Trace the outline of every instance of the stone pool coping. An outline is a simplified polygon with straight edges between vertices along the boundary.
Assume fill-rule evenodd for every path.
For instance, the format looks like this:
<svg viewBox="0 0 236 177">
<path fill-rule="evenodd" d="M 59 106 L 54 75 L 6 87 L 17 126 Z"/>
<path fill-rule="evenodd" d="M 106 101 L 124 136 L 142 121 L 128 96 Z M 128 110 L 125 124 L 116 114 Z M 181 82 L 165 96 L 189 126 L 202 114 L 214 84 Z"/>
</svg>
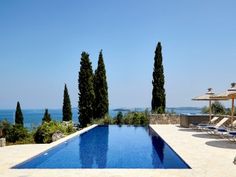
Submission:
<svg viewBox="0 0 236 177">
<path fill-rule="evenodd" d="M 16 155 L 14 159 L 12 159 L 11 163 L 9 162 L 5 164 L 1 164 L 1 162 L 2 158 L 0 158 L 0 171 L 5 167 L 9 168 L 9 164 L 11 168 L 39 154 L 44 152 L 45 151 L 58 145 L 59 144 L 85 132 L 97 126 L 97 124 L 95 124 L 69 135 L 54 142 L 47 144 L 31 144 L 19 145 L 15 145 L 7 146 L 0 148 L 0 157 L 4 156 L 4 154 L 6 155 L 11 151 L 17 153 L 14 155 Z M 17 149 L 24 149 L 26 152 L 26 157 L 25 154 L 21 155 L 22 151 L 17 151 Z M 8 159 L 8 157 L 5 158 Z M 6 150 L 6 153 L 3 152 L 5 152 Z M 20 154 L 17 154 L 18 153 Z"/>
<path fill-rule="evenodd" d="M 183 159 L 192 169 L 12 169 L 10 168 L 32 157 L 69 139 L 93 128 L 98 125 L 93 125 L 50 144 L 17 145 L 0 148 L 0 176 L 7 176 L 11 177 L 15 176 L 24 177 L 47 177 L 57 176 L 55 177 L 68 176 L 93 177 L 97 176 L 108 177 L 154 177 L 158 176 L 165 177 L 174 177 L 172 176 L 181 177 L 214 177 L 223 177 L 221 176 L 230 177 L 236 177 L 236 165 L 233 164 L 233 159 L 236 154 L 236 143 L 231 143 L 225 140 L 219 139 L 217 137 L 213 137 L 203 132 L 197 132 L 190 129 L 186 129 L 179 127 L 176 125 L 150 125 L 152 129 L 160 135 Z"/>
</svg>

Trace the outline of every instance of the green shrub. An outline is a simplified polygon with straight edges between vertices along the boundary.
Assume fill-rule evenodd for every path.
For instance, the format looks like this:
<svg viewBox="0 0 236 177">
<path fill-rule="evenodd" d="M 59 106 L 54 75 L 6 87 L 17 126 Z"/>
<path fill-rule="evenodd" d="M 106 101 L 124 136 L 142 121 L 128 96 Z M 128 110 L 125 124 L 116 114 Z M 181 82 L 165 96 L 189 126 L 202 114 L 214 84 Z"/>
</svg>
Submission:
<svg viewBox="0 0 236 177">
<path fill-rule="evenodd" d="M 132 124 L 132 123 L 131 119 L 129 115 L 125 115 L 123 119 L 123 124 L 130 125 L 128 124 Z"/>
<path fill-rule="evenodd" d="M 33 136 L 33 132 L 30 131 L 25 128 L 21 125 L 19 124 L 13 125 L 6 120 L 4 120 L 0 122 L 0 127 L 2 130 L 2 137 L 5 137 L 7 142 L 7 144 L 23 144 L 34 143 Z"/>
<path fill-rule="evenodd" d="M 124 115 L 122 113 L 118 113 L 116 117 L 113 119 L 108 116 L 102 119 L 95 119 L 91 122 L 94 124 L 98 124 L 105 125 L 112 124 L 123 125 L 121 124 L 129 125 L 133 125 L 137 126 L 140 125 L 144 126 L 148 124 L 149 123 L 148 116 L 148 112 L 144 111 L 146 112 L 130 112 Z"/>
<path fill-rule="evenodd" d="M 225 112 L 225 108 L 224 105 L 217 101 L 213 103 L 212 106 L 212 112 L 215 114 L 225 114 L 226 110 Z"/>
<path fill-rule="evenodd" d="M 102 120 L 102 124 L 106 125 L 110 124 L 114 124 L 114 119 L 112 118 L 108 115 L 106 115 Z"/>
<path fill-rule="evenodd" d="M 118 112 L 116 117 L 114 121 L 114 123 L 119 125 L 122 124 L 123 120 L 122 121 L 123 117 L 123 113 L 122 112 Z"/>
<path fill-rule="evenodd" d="M 10 126 L 10 128 L 6 135 L 6 141 L 9 142 L 14 143 L 18 141 L 22 141 L 27 138 L 29 138 L 29 135 L 28 130 L 21 125 L 19 124 L 15 124 L 17 125 Z"/>
<path fill-rule="evenodd" d="M 220 115 L 228 114 L 228 112 L 224 105 L 217 101 L 214 102 L 214 104 L 213 102 L 211 106 L 212 110 L 212 114 L 222 114 Z M 209 107 L 206 106 L 202 108 L 201 112 L 206 114 L 209 113 Z"/>
<path fill-rule="evenodd" d="M 204 106 L 201 111 L 201 113 L 206 114 L 210 113 L 209 112 L 209 107 L 205 106 Z"/>
<path fill-rule="evenodd" d="M 1 134 L 1 137 L 6 137 L 6 136 L 9 132 L 12 127 L 12 126 L 8 121 L 4 119 L 4 121 L 3 119 L 0 123 Z"/>
<path fill-rule="evenodd" d="M 66 127 L 66 134 L 70 134 L 75 132 L 75 130 L 72 124 L 71 124 L 67 126 Z"/>
<path fill-rule="evenodd" d="M 232 113 L 232 108 L 226 108 L 225 111 L 226 116 L 227 115 L 231 115 Z M 236 111 L 234 111 L 234 116 L 236 116 Z M 233 109 L 236 110 L 236 107 Z"/>
<path fill-rule="evenodd" d="M 122 124 L 131 125 L 136 125 L 134 126 L 143 125 L 147 125 L 149 123 L 148 116 L 148 112 L 144 111 L 146 112 L 130 112 L 124 115 L 121 122 Z M 117 121 L 114 123 L 118 124 Z"/>
<path fill-rule="evenodd" d="M 103 124 L 106 125 L 111 124 L 111 120 L 107 117 L 106 116 L 103 120 Z"/>
<path fill-rule="evenodd" d="M 137 112 L 133 113 L 132 118 L 132 124 L 135 125 L 140 125 L 140 117 L 139 113 L 135 113 Z"/>
<path fill-rule="evenodd" d="M 52 135 L 57 131 L 59 131 L 65 135 L 71 134 L 71 133 L 75 132 L 75 131 L 71 122 L 65 123 L 61 123 L 53 121 L 49 121 L 51 122 L 45 122 L 40 126 L 37 129 L 34 135 L 34 141 L 37 143 L 51 143 L 52 141 Z"/>
<path fill-rule="evenodd" d="M 147 125 L 149 122 L 147 114 L 144 112 L 135 112 L 133 113 L 129 113 L 128 115 L 128 119 L 130 119 L 129 124 L 136 125 L 136 126 L 139 125 Z"/>
<path fill-rule="evenodd" d="M 41 126 L 38 127 L 34 135 L 34 141 L 37 143 L 50 143 L 52 140 L 52 135 L 54 131 L 53 128 L 54 128 L 54 124 L 51 124 L 51 122 L 47 123 L 48 122 L 44 122 Z"/>
<path fill-rule="evenodd" d="M 108 115 L 105 116 L 105 117 L 101 119 L 102 118 L 97 119 L 93 119 L 92 122 L 92 124 L 96 124 L 105 125 L 114 124 L 115 122 L 115 120 Z"/>
<path fill-rule="evenodd" d="M 143 125 L 148 125 L 149 123 L 149 121 L 147 115 L 145 114 L 146 115 L 141 115 L 140 118 L 140 124 Z"/>
</svg>

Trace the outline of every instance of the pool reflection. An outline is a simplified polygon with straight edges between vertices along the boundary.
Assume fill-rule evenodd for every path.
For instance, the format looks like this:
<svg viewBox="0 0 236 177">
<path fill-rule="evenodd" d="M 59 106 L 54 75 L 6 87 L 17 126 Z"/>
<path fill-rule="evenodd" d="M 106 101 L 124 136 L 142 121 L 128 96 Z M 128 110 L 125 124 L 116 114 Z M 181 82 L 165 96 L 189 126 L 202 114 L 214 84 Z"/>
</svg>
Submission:
<svg viewBox="0 0 236 177">
<path fill-rule="evenodd" d="M 154 132 L 150 127 L 149 130 L 149 135 L 151 136 L 152 146 L 153 144 L 152 149 L 152 164 L 154 168 L 164 168 L 163 162 L 164 158 L 164 153 L 165 143 L 161 138 L 161 137 Z M 158 159 L 157 157 L 158 155 Z"/>
<path fill-rule="evenodd" d="M 107 164 L 107 160 L 108 142 L 108 138 L 109 130 L 108 126 L 105 126 L 101 129 L 94 129 L 93 132 L 91 131 L 81 135 L 80 140 L 80 145 L 79 143 L 80 149 L 80 156 L 81 164 L 82 168 L 106 168 Z"/>
</svg>

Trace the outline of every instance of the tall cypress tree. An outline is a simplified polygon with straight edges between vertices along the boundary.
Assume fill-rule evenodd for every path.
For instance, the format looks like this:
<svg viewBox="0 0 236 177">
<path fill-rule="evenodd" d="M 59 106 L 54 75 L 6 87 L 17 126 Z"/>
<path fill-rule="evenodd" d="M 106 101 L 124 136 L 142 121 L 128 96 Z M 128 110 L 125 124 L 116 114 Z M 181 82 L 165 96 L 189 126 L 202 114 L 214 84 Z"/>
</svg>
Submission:
<svg viewBox="0 0 236 177">
<path fill-rule="evenodd" d="M 154 63 L 153 79 L 152 84 L 153 84 L 152 97 L 152 111 L 155 112 L 160 113 L 164 113 L 165 111 L 166 103 L 164 83 L 165 83 L 164 78 L 164 70 L 162 62 L 163 58 L 162 57 L 162 47 L 160 42 L 158 42 L 155 52 Z"/>
<path fill-rule="evenodd" d="M 108 96 L 108 89 L 106 77 L 106 73 L 105 66 L 103 58 L 102 49 L 99 54 L 98 64 L 97 68 L 95 72 L 94 81 L 95 103 L 94 101 L 94 118 L 103 118 L 108 112 L 109 105 Z"/>
<path fill-rule="evenodd" d="M 93 108 L 95 96 L 94 92 L 93 81 L 93 72 L 91 63 L 89 58 L 89 54 L 85 52 L 82 52 L 81 56 L 80 67 L 78 83 L 79 93 L 79 105 L 78 103 L 79 109 L 79 119 L 80 127 L 84 127 L 88 125 L 87 124 L 91 123 L 91 121 L 93 117 Z"/>
<path fill-rule="evenodd" d="M 71 104 L 69 95 L 66 83 L 64 89 L 63 107 L 63 121 L 71 121 L 72 119 L 72 115 Z"/>
<path fill-rule="evenodd" d="M 24 121 L 23 115 L 21 109 L 20 103 L 18 101 L 17 103 L 15 115 L 15 124 L 21 125 L 24 126 L 23 120 Z"/>
<path fill-rule="evenodd" d="M 48 114 L 48 109 L 45 109 L 44 117 L 42 119 L 43 124 L 45 122 L 50 122 L 51 121 L 51 117 L 49 113 Z"/>
</svg>

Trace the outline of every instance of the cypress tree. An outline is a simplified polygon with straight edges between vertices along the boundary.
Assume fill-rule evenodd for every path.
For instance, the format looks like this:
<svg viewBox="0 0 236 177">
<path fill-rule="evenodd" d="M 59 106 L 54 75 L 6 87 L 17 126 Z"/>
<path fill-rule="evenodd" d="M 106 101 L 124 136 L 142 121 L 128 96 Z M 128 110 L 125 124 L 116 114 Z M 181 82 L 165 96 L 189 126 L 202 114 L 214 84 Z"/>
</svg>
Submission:
<svg viewBox="0 0 236 177">
<path fill-rule="evenodd" d="M 23 115 L 21 109 L 20 103 L 18 101 L 17 103 L 15 115 L 15 124 L 17 124 L 23 126 L 24 126 L 23 119 L 24 121 Z"/>
<path fill-rule="evenodd" d="M 93 81 L 93 72 L 91 63 L 89 58 L 89 54 L 85 52 L 82 52 L 81 56 L 80 67 L 78 83 L 79 93 L 79 101 L 78 105 L 79 113 L 79 119 L 80 127 L 84 127 L 88 125 L 87 124 L 91 123 L 91 121 L 93 117 L 93 109 L 95 96 L 94 92 Z"/>
<path fill-rule="evenodd" d="M 163 58 L 162 57 L 162 47 L 160 42 L 158 42 L 155 52 L 154 63 L 153 79 L 152 84 L 153 84 L 152 97 L 152 111 L 155 112 L 160 113 L 164 113 L 165 111 L 166 103 L 164 83 L 165 83 L 164 78 L 164 70 L 162 62 Z"/>
<path fill-rule="evenodd" d="M 43 124 L 45 122 L 50 122 L 51 121 L 51 117 L 49 113 L 48 114 L 48 109 L 45 109 L 44 117 L 42 119 Z"/>
<path fill-rule="evenodd" d="M 108 112 L 109 107 L 108 94 L 108 89 L 106 77 L 106 71 L 104 62 L 103 58 L 102 49 L 99 54 L 98 64 L 97 68 L 95 72 L 94 81 L 95 103 L 94 101 L 94 118 L 103 118 Z"/>
<path fill-rule="evenodd" d="M 72 119 L 72 115 L 71 104 L 69 95 L 67 87 L 67 86 L 65 83 L 64 92 L 63 107 L 63 121 L 71 121 Z"/>
</svg>

